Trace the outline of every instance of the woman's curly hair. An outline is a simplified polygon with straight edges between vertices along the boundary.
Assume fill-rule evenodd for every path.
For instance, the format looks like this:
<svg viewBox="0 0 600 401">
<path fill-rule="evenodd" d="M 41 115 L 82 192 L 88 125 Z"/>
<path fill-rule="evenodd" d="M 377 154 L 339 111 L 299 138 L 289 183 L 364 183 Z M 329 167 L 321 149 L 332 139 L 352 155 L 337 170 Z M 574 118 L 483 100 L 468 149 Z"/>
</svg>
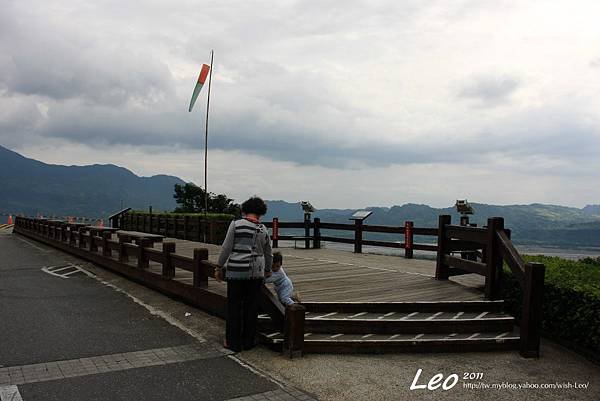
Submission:
<svg viewBox="0 0 600 401">
<path fill-rule="evenodd" d="M 264 216 L 267 212 L 267 206 L 265 202 L 258 196 L 254 196 L 243 202 L 241 206 L 242 210 L 242 213 L 247 214 L 255 214 L 259 216 Z"/>
</svg>

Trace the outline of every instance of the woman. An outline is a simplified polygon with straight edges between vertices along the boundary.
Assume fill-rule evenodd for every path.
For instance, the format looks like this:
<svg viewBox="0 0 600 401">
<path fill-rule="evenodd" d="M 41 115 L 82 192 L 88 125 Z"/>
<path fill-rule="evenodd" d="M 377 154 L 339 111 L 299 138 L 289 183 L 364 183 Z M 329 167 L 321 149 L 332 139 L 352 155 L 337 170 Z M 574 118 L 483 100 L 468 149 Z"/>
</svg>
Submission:
<svg viewBox="0 0 600 401">
<path fill-rule="evenodd" d="M 261 198 L 255 196 L 242 203 L 242 210 L 243 218 L 232 222 L 229 227 L 219 257 L 218 263 L 222 270 L 215 271 L 215 278 L 219 281 L 225 276 L 227 283 L 227 321 L 225 347 L 237 352 L 243 350 L 251 349 L 255 344 L 259 297 L 264 278 L 271 276 L 272 256 L 270 240 L 267 228 L 258 220 L 267 213 L 267 206 Z"/>
</svg>

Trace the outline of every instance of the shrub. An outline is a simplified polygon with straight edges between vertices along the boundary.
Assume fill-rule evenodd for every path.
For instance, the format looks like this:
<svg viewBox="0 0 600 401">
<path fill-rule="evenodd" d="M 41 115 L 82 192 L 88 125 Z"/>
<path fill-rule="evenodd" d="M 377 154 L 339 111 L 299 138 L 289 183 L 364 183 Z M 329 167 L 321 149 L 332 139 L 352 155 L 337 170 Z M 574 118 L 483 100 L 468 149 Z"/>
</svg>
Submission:
<svg viewBox="0 0 600 401">
<path fill-rule="evenodd" d="M 558 257 L 540 256 L 525 256 L 525 261 L 543 263 L 546 267 L 544 290 L 542 328 L 544 335 L 560 340 L 577 348 L 584 348 L 594 353 L 596 359 L 600 353 L 600 271 L 595 264 L 582 261 L 574 261 L 562 259 Z M 503 285 L 503 295 L 509 310 L 517 319 L 521 317 L 522 292 L 519 283 L 506 266 Z"/>
</svg>

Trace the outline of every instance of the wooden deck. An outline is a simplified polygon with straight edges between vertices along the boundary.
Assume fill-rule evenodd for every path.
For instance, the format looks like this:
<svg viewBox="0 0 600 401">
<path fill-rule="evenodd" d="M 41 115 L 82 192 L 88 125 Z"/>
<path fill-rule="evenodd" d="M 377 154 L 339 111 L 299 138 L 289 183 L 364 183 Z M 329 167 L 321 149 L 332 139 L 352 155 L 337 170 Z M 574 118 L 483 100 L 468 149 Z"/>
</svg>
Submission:
<svg viewBox="0 0 600 401">
<path fill-rule="evenodd" d="M 300 292 L 302 301 L 308 302 L 323 301 L 369 301 L 374 302 L 411 301 L 442 301 L 483 300 L 483 277 L 471 274 L 447 281 L 434 280 L 435 261 L 420 259 L 405 259 L 401 257 L 366 254 L 355 254 L 351 252 L 329 249 L 311 249 L 277 248 L 283 254 L 283 265 L 288 276 L 292 279 L 295 289 Z M 194 248 L 207 248 L 209 252 L 209 260 L 216 263 L 221 246 L 169 238 L 164 242 L 176 242 L 176 254 L 192 257 Z M 192 284 L 192 273 L 177 268 L 175 280 Z M 226 295 L 226 285 L 209 278 L 209 290 Z M 161 265 L 151 262 L 149 269 L 160 273 Z M 162 245 L 156 244 L 157 249 Z"/>
</svg>

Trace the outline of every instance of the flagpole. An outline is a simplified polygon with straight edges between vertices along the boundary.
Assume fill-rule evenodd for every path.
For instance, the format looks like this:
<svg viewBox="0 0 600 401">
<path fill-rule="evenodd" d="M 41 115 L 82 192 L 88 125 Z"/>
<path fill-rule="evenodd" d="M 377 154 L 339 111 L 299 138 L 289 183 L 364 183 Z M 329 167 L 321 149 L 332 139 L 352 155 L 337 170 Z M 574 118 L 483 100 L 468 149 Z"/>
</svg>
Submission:
<svg viewBox="0 0 600 401">
<path fill-rule="evenodd" d="M 208 228 L 208 199 L 207 176 L 207 158 L 208 136 L 209 108 L 210 104 L 211 87 L 213 64 L 214 50 L 211 50 L 211 59 L 209 73 L 209 80 L 207 102 L 206 114 L 205 127 L 205 143 L 204 166 L 204 173 L 205 195 L 205 220 L 204 239 L 204 243 L 206 243 L 206 239 L 207 237 L 206 232 Z"/>
</svg>

